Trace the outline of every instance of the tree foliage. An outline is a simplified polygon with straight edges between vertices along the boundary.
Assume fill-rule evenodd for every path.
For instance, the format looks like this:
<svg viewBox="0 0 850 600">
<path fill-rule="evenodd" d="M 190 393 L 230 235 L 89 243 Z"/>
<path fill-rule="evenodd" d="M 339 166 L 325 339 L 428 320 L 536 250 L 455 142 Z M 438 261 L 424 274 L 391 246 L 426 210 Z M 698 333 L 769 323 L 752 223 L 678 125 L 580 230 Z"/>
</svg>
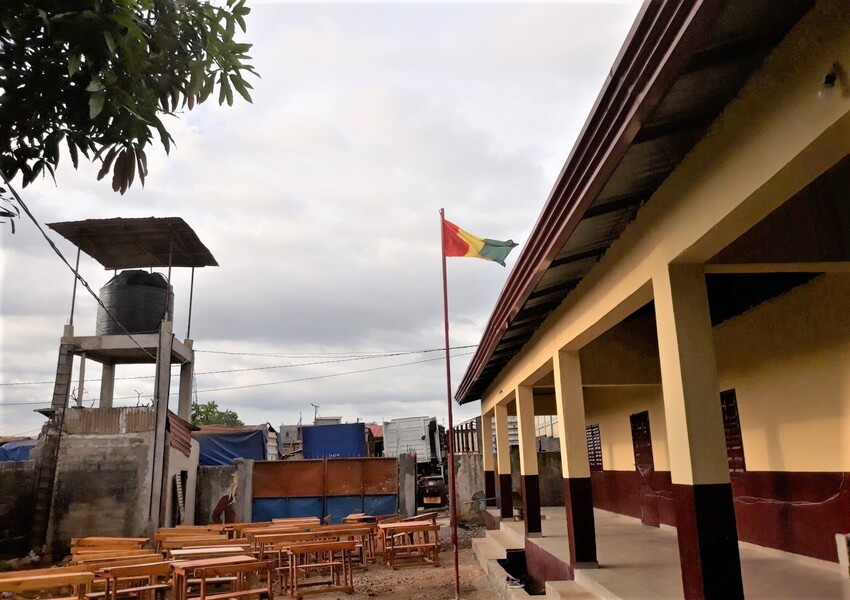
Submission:
<svg viewBox="0 0 850 600">
<path fill-rule="evenodd" d="M 98 180 L 112 172 L 112 189 L 123 194 L 138 176 L 143 186 L 148 170 L 145 148 L 157 138 L 168 153 L 173 141 L 161 118 L 203 102 L 216 94 L 220 104 L 232 105 L 235 92 L 249 102 L 251 85 L 245 78 L 248 73 L 256 75 L 248 54 L 251 44 L 236 42 L 236 28 L 246 31 L 245 18 L 250 11 L 243 0 L 227 0 L 226 6 L 217 6 L 207 0 L 1 0 L 0 13 L 0 167 L 8 180 L 21 173 L 24 187 L 45 172 L 53 176 L 60 159 L 60 149 L 65 148 L 75 169 L 81 156 L 102 162 Z"/>
<path fill-rule="evenodd" d="M 219 410 L 216 402 L 212 401 L 206 403 L 200 404 L 196 402 L 192 402 L 191 419 L 192 424 L 199 426 L 206 425 L 216 425 L 241 426 L 245 424 L 238 418 L 237 412 L 230 410 Z"/>
</svg>

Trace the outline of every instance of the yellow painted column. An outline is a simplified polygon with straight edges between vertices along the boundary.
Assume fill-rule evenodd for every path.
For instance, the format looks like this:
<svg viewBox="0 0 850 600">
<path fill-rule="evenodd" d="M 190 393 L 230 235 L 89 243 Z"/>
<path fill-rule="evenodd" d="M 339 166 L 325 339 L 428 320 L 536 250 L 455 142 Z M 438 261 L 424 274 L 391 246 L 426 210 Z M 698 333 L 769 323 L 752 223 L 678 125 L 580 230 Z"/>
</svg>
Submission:
<svg viewBox="0 0 850 600">
<path fill-rule="evenodd" d="M 729 475 L 714 347 L 703 265 L 672 265 L 654 274 L 653 281 L 662 384 L 684 594 L 686 598 L 744 598 L 732 490 Z"/>
<path fill-rule="evenodd" d="M 492 410 L 491 412 L 481 414 L 481 442 L 482 464 L 484 474 L 486 505 L 489 507 L 496 507 L 496 500 L 495 464 L 492 440 L 493 438 L 493 422 L 494 414 Z"/>
<path fill-rule="evenodd" d="M 497 466 L 499 477 L 500 517 L 510 519 L 513 515 L 513 505 L 510 458 L 507 405 L 506 403 L 496 405 L 494 409 L 496 432 L 497 458 Z"/>
<path fill-rule="evenodd" d="M 580 361 L 578 351 L 558 351 L 553 358 L 554 379 L 563 482 L 565 495 L 565 506 L 571 565 L 597 563 L 592 491 L 587 448 L 586 424 Z"/>
<path fill-rule="evenodd" d="M 518 431 L 519 435 L 519 447 L 521 490 L 523 502 L 525 531 L 527 535 L 535 536 L 541 534 L 541 520 L 539 478 L 533 392 L 532 386 L 521 385 L 516 388 L 515 395 Z"/>
</svg>

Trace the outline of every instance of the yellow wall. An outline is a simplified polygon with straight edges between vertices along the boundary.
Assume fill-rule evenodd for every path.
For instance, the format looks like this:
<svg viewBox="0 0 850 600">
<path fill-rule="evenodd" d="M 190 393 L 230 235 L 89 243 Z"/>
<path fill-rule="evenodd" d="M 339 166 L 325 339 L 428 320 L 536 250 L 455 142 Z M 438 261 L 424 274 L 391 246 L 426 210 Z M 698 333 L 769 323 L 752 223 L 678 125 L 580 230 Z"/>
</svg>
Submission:
<svg viewBox="0 0 850 600">
<path fill-rule="evenodd" d="M 759 306 L 714 328 L 714 334 L 721 390 L 735 388 L 739 408 L 747 469 L 754 471 L 850 471 L 850 274 L 827 274 Z"/>
<path fill-rule="evenodd" d="M 808 471 L 821 472 L 850 471 L 850 274 L 835 273 L 822 275 L 813 280 L 713 328 L 718 367 L 720 390 L 735 389 L 739 408 L 747 469 L 751 471 Z M 590 386 L 584 389 L 587 424 L 599 424 L 603 450 L 603 463 L 606 470 L 630 470 L 634 468 L 629 415 L 649 409 L 656 470 L 669 470 L 667 438 L 661 386 Z M 658 360 L 656 356 L 644 356 L 642 362 Z"/>
<path fill-rule="evenodd" d="M 657 471 L 669 470 L 669 464 L 664 410 L 660 385 L 637 386 L 588 387 L 584 389 L 586 420 L 586 424 L 599 424 L 603 455 L 603 469 L 610 470 L 633 471 L 635 467 L 629 415 L 648 409 L 652 439 L 654 464 Z"/>
</svg>

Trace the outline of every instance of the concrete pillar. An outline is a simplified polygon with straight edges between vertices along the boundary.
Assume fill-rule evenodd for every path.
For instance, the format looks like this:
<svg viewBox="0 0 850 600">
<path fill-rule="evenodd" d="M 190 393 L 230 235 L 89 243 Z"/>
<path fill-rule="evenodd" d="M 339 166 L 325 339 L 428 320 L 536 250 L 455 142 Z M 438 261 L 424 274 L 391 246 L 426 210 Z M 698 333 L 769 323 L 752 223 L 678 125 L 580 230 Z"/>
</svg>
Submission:
<svg viewBox="0 0 850 600">
<path fill-rule="evenodd" d="M 104 363 L 102 367 L 101 384 L 99 402 L 99 408 L 112 408 L 113 404 L 114 393 L 115 373 L 116 369 L 114 363 Z"/>
<path fill-rule="evenodd" d="M 171 373 L 172 321 L 162 320 L 160 328 L 156 359 L 155 390 L 154 404 L 156 412 L 156 426 L 153 450 L 151 485 L 151 497 L 149 509 L 149 516 L 154 528 L 162 526 L 164 515 L 163 491 L 167 488 L 164 473 L 166 454 L 165 442 Z"/>
<path fill-rule="evenodd" d="M 527 536 L 541 536 L 541 518 L 539 476 L 537 456 L 537 447 L 534 408 L 533 388 L 529 386 L 519 385 L 516 390 L 516 407 L 519 438 L 520 478 L 523 503 L 525 531 Z"/>
<path fill-rule="evenodd" d="M 183 342 L 191 352 L 190 359 L 181 365 L 180 372 L 178 402 L 178 416 L 188 421 L 191 421 L 191 412 L 192 392 L 194 365 L 194 352 L 192 351 L 193 340 L 187 339 Z"/>
<path fill-rule="evenodd" d="M 85 351 L 79 354 L 80 359 L 78 387 L 77 391 L 76 404 L 79 408 L 83 406 L 83 399 L 85 387 L 85 379 L 86 357 Z"/>
<path fill-rule="evenodd" d="M 496 484 L 495 461 L 492 442 L 493 432 L 493 412 L 482 414 L 481 421 L 481 444 L 482 464 L 484 475 L 486 506 L 491 507 L 496 507 Z"/>
<path fill-rule="evenodd" d="M 500 517 L 505 518 L 513 518 L 513 502 L 511 476 L 510 454 L 508 426 L 507 404 L 499 404 L 494 408 L 496 431 L 497 455 L 497 466 L 499 477 Z"/>
<path fill-rule="evenodd" d="M 653 283 L 662 384 L 684 594 L 686 598 L 744 598 L 732 490 L 729 476 L 715 356 L 703 268 L 699 265 L 672 265 L 653 276 Z"/>
<path fill-rule="evenodd" d="M 597 562 L 592 490 L 587 449 L 586 424 L 580 364 L 578 352 L 559 351 L 553 358 L 555 390 L 564 492 L 571 565 Z"/>
</svg>

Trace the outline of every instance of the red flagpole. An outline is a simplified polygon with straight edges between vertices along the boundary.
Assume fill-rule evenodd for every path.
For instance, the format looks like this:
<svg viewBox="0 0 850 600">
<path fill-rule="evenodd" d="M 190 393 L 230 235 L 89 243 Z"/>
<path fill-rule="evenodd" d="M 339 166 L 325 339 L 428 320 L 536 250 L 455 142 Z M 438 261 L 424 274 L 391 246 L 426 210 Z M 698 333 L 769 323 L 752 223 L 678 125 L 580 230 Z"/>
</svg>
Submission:
<svg viewBox="0 0 850 600">
<path fill-rule="evenodd" d="M 441 246 L 443 288 L 445 345 L 446 375 L 448 415 L 449 485 L 451 538 L 453 550 L 455 583 L 455 599 L 460 599 L 459 556 L 457 525 L 454 437 L 453 424 L 453 414 L 451 386 L 450 348 L 446 260 L 445 247 L 444 208 L 439 210 L 440 216 Z"/>
</svg>

